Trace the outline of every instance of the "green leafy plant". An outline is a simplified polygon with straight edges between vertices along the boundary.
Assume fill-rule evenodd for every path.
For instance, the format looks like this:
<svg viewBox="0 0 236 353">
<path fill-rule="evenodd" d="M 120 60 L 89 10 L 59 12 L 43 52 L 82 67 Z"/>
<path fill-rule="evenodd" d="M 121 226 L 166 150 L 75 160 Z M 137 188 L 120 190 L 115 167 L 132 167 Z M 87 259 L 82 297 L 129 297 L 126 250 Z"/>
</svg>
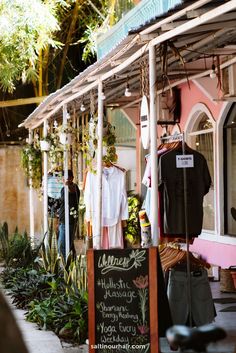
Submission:
<svg viewBox="0 0 236 353">
<path fill-rule="evenodd" d="M 84 255 L 80 255 L 75 258 L 70 254 L 69 255 L 66 262 L 62 260 L 63 271 L 64 281 L 68 288 L 76 293 L 80 291 L 85 292 L 87 291 L 87 273 L 86 260 L 86 256 Z"/>
<path fill-rule="evenodd" d="M 40 252 L 41 258 L 41 264 L 45 271 L 53 274 L 57 274 L 58 275 L 60 271 L 60 262 L 61 260 L 58 254 L 57 241 L 57 239 L 56 232 L 50 232 L 49 230 L 49 236 L 46 242 L 43 242 L 41 248 Z"/>
<path fill-rule="evenodd" d="M 141 232 L 139 220 L 139 212 L 141 208 L 141 202 L 139 196 L 131 193 L 129 194 L 128 195 L 128 202 L 129 218 L 127 221 L 127 226 L 125 230 L 125 240 L 127 241 L 127 245 L 133 246 L 139 244 L 140 242 L 140 236 Z"/>
<path fill-rule="evenodd" d="M 77 133 L 77 129 L 73 127 L 69 124 L 63 124 L 57 128 L 57 132 L 58 134 L 62 133 L 69 134 L 69 133 L 71 134 L 75 134 Z"/>
<path fill-rule="evenodd" d="M 45 236 L 39 246 L 40 250 L 37 257 L 31 257 L 30 263 L 21 262 L 26 267 L 6 267 L 1 276 L 2 283 L 12 298 L 14 304 L 19 308 L 27 309 L 26 317 L 28 321 L 36 322 L 42 329 L 49 329 L 55 332 L 61 338 L 75 342 L 84 343 L 87 337 L 88 327 L 88 306 L 87 277 L 86 256 L 82 255 L 75 258 L 70 253 L 66 261 L 57 254 L 57 247 L 56 234 L 52 231 L 52 227 L 49 227 L 48 237 Z M 18 240 L 19 234 L 16 232 L 17 236 L 15 240 L 14 252 L 11 248 L 12 259 L 18 258 L 20 253 L 24 252 L 25 235 Z M 4 225 L 5 231 L 3 239 L 8 239 L 7 225 Z M 7 242 L 8 246 L 11 243 Z"/>
<path fill-rule="evenodd" d="M 87 314 L 88 308 L 87 304 L 88 300 L 87 296 L 72 292 L 66 293 L 65 292 L 59 294 L 55 293 L 41 301 L 37 299 L 32 301 L 29 305 L 29 309 L 26 315 L 28 321 L 36 322 L 41 328 L 53 330 L 56 333 L 63 339 L 71 340 L 75 340 L 79 343 L 83 343 L 87 337 L 87 332 L 88 328 L 87 325 L 88 319 Z"/>
<path fill-rule="evenodd" d="M 60 336 L 61 338 L 69 340 L 75 340 L 80 343 L 84 342 L 87 336 L 87 331 L 88 319 L 87 315 L 88 305 L 87 282 L 87 277 L 86 260 L 85 256 L 80 256 L 74 259 L 70 252 L 66 262 L 61 257 L 61 262 L 62 272 L 60 272 L 59 277 L 57 273 L 52 281 L 47 283 L 52 287 L 51 294 L 42 300 L 38 299 L 34 300 L 30 303 L 27 315 L 27 319 L 36 323 L 44 329 L 48 329 L 52 330 Z"/>
<path fill-rule="evenodd" d="M 32 187 L 36 189 L 37 189 L 41 187 L 42 177 L 42 154 L 40 149 L 38 145 L 34 144 L 28 144 L 22 149 L 21 154 L 21 165 L 24 171 L 27 178 L 31 178 L 32 180 Z"/>
<path fill-rule="evenodd" d="M 5 287 L 8 291 L 13 300 L 13 304 L 22 309 L 26 309 L 31 301 L 36 298 L 42 300 L 47 294 L 51 289 L 48 283 L 49 279 L 51 279 L 52 275 L 48 274 L 41 270 L 37 270 L 32 268 L 27 268 L 9 269 L 9 268 L 4 271 L 2 278 Z"/>
<path fill-rule="evenodd" d="M 26 267 L 33 263 L 37 256 L 38 256 L 40 245 L 34 248 L 33 248 L 30 240 L 26 232 L 23 234 L 19 234 L 17 227 L 13 235 L 9 236 L 7 223 L 4 223 L 2 227 L 0 224 L 0 239 L 2 247 L 2 257 L 7 267 Z"/>
<path fill-rule="evenodd" d="M 48 142 L 50 142 L 50 149 L 48 153 L 48 157 L 49 167 L 51 171 L 60 170 L 64 169 L 63 168 L 63 147 L 60 143 L 59 138 L 59 136 L 56 131 L 55 132 L 49 133 L 48 134 L 46 138 L 48 139 Z"/>
<path fill-rule="evenodd" d="M 98 144 L 97 137 L 97 124 L 98 122 L 96 118 L 90 122 L 88 129 L 84 133 L 83 144 L 81 148 L 84 154 L 88 168 L 93 172 L 93 163 L 96 156 L 96 152 Z M 103 127 L 103 161 L 105 164 L 114 163 L 116 162 L 118 157 L 116 153 L 115 142 L 116 142 L 115 127 L 108 122 L 104 120 Z"/>
</svg>

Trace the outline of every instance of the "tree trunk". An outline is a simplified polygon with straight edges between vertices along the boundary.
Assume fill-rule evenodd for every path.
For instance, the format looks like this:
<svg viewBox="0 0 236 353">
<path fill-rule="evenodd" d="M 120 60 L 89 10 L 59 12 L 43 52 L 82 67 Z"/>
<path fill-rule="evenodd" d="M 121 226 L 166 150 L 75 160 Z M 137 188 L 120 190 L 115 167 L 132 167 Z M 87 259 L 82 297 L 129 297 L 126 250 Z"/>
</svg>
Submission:
<svg viewBox="0 0 236 353">
<path fill-rule="evenodd" d="M 64 68 L 66 61 L 66 59 L 69 48 L 71 41 L 71 40 L 75 27 L 78 16 L 78 14 L 79 0 L 76 0 L 75 3 L 74 9 L 72 14 L 72 18 L 71 22 L 67 36 L 63 52 L 63 54 L 59 70 L 58 74 L 58 78 L 56 87 L 58 90 L 61 86 L 62 79 L 63 75 Z"/>
</svg>

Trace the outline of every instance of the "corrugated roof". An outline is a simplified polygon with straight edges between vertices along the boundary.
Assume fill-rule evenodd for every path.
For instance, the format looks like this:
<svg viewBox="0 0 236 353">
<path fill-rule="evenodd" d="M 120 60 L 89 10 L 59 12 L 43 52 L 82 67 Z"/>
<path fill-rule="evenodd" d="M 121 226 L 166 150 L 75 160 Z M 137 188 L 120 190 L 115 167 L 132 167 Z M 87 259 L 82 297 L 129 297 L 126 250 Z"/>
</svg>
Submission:
<svg viewBox="0 0 236 353">
<path fill-rule="evenodd" d="M 119 44 L 126 38 L 130 31 L 136 28 L 141 28 L 147 23 L 152 21 L 156 18 L 163 16 L 168 13 L 168 11 L 183 3 L 183 0 L 143 0 L 138 4 L 131 10 L 117 23 L 107 32 L 103 34 L 98 37 L 98 59 L 102 58 L 110 52 Z"/>
</svg>

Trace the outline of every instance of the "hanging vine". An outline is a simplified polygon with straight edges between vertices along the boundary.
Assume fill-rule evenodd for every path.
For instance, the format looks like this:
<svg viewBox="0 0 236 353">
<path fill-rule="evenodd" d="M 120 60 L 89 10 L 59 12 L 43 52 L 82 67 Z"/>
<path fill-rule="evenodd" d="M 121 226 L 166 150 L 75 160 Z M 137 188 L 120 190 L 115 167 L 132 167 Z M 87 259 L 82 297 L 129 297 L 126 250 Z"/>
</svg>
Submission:
<svg viewBox="0 0 236 353">
<path fill-rule="evenodd" d="M 42 153 L 39 146 L 39 142 L 37 136 L 35 140 L 32 144 L 28 144 L 22 149 L 21 154 L 21 165 L 27 178 L 31 178 L 32 182 L 32 186 L 34 189 L 38 189 L 41 187 L 42 179 Z"/>
<path fill-rule="evenodd" d="M 97 134 L 97 119 L 91 118 L 89 124 L 88 128 L 84 131 L 83 145 L 82 143 L 81 149 L 84 153 L 85 158 L 87 166 L 88 166 L 89 170 L 94 172 L 94 165 L 96 158 L 96 154 L 98 145 Z M 103 162 L 107 165 L 111 163 L 116 163 L 118 157 L 116 153 L 115 142 L 116 142 L 115 127 L 108 122 L 104 120 L 103 127 Z"/>
</svg>

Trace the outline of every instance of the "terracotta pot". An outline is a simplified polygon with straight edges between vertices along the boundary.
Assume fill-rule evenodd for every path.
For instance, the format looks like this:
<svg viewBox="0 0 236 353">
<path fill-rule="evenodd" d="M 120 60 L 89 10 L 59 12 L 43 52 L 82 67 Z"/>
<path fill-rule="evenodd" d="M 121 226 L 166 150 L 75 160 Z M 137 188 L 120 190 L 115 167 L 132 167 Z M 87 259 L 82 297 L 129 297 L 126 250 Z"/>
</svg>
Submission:
<svg viewBox="0 0 236 353">
<path fill-rule="evenodd" d="M 236 271 L 232 271 L 231 274 L 233 281 L 235 289 L 236 289 Z"/>
</svg>

